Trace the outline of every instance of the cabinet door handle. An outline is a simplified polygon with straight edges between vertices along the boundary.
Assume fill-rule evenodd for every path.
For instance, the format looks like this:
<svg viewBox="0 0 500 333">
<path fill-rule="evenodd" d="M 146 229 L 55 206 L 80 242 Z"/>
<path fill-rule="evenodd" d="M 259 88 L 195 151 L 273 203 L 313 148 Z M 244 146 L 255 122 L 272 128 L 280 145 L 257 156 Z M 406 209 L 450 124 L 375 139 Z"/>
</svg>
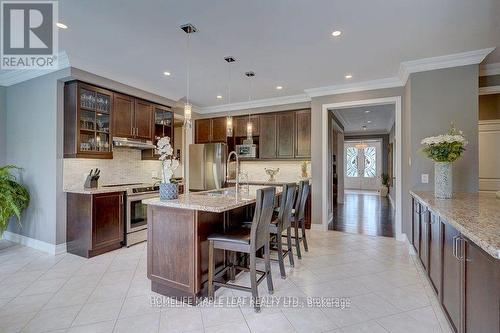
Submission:
<svg viewBox="0 0 500 333">
<path fill-rule="evenodd" d="M 461 239 L 460 235 L 459 235 L 454 237 L 455 251 L 455 256 L 457 260 L 461 261 L 463 259 L 462 250 L 461 243 L 462 237 Z M 460 244 L 460 248 L 459 250 L 459 246 Z M 460 250 L 460 255 L 459 253 Z"/>
<path fill-rule="evenodd" d="M 473 260 L 467 257 L 465 249 L 465 244 L 469 242 L 464 238 L 461 239 L 462 241 L 463 246 L 464 244 L 462 252 L 463 254 L 462 259 L 465 259 L 465 261 L 470 262 L 474 261 Z"/>
<path fill-rule="evenodd" d="M 455 258 L 457 258 L 456 251 L 456 237 L 458 236 L 454 236 L 452 239 L 452 253 Z"/>
</svg>

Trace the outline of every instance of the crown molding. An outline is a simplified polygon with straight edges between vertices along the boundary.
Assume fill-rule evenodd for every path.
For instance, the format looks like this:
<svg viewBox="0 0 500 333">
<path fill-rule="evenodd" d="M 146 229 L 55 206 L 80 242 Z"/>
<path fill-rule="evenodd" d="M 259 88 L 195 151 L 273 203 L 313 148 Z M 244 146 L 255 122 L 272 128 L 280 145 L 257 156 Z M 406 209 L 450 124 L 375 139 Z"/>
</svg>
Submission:
<svg viewBox="0 0 500 333">
<path fill-rule="evenodd" d="M 492 63 L 488 64 L 484 64 L 480 65 L 479 76 L 484 76 L 499 75 L 500 73 L 500 63 Z"/>
<path fill-rule="evenodd" d="M 0 71 L 0 86 L 9 86 L 41 76 L 66 68 L 70 67 L 69 57 L 65 51 L 58 52 L 58 69 L 28 69 L 6 70 Z"/>
<path fill-rule="evenodd" d="M 356 92 L 369 90 L 389 88 L 400 87 L 404 85 L 399 78 L 395 77 L 390 77 L 392 78 L 387 78 L 346 84 L 341 84 L 329 86 L 307 89 L 304 90 L 308 96 L 312 97 L 316 97 L 339 94 Z"/>
<path fill-rule="evenodd" d="M 274 106 L 289 104 L 306 102 L 310 102 L 311 98 L 305 94 L 298 94 L 300 95 L 295 95 L 265 99 L 236 103 L 221 105 L 217 106 L 205 107 L 200 108 L 200 113 L 202 114 L 224 112 L 233 111 L 263 107 Z"/>
<path fill-rule="evenodd" d="M 487 55 L 493 51 L 495 47 L 465 52 L 433 57 L 419 59 L 417 60 L 405 61 L 400 64 L 399 75 L 400 80 L 405 84 L 410 74 L 414 73 L 447 68 L 463 66 L 481 63 Z"/>
</svg>

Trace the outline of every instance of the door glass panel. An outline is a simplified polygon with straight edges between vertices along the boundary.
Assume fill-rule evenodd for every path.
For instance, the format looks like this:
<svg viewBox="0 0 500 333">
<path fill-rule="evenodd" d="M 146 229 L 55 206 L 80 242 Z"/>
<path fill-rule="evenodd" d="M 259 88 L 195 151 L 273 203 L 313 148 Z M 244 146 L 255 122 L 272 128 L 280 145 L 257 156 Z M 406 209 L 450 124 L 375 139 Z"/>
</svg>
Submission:
<svg viewBox="0 0 500 333">
<path fill-rule="evenodd" d="M 376 148 L 374 147 L 365 147 L 364 150 L 364 177 L 371 178 L 375 177 L 376 173 Z"/>
<path fill-rule="evenodd" d="M 80 104 L 81 108 L 90 109 L 90 110 L 94 110 L 96 105 L 96 100 L 95 93 L 91 91 L 82 88 L 80 91 Z"/>
<path fill-rule="evenodd" d="M 358 153 L 358 149 L 354 147 L 347 147 L 346 152 L 347 175 L 347 177 L 358 177 L 358 161 L 357 157 Z"/>
<path fill-rule="evenodd" d="M 110 111 L 111 104 L 110 100 L 110 96 L 98 93 L 97 92 L 96 99 L 96 108 L 98 112 L 100 112 L 109 113 Z"/>
<path fill-rule="evenodd" d="M 145 205 L 139 200 L 140 201 L 132 201 L 131 203 L 130 220 L 131 228 L 134 228 L 146 225 L 147 223 L 147 206 Z"/>
</svg>

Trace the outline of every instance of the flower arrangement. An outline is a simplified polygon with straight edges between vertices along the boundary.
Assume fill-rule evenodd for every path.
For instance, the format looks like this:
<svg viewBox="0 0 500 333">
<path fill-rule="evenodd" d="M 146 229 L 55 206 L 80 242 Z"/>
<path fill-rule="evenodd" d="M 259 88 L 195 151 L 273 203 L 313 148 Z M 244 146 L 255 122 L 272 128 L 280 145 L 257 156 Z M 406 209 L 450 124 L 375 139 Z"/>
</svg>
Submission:
<svg viewBox="0 0 500 333">
<path fill-rule="evenodd" d="M 460 157 L 465 150 L 465 146 L 468 144 L 462 132 L 456 129 L 452 123 L 450 131 L 447 134 L 424 138 L 420 143 L 425 146 L 421 150 L 427 157 L 437 162 L 454 162 Z"/>
<path fill-rule="evenodd" d="M 170 183 L 174 172 L 179 166 L 179 162 L 173 154 L 173 149 L 170 143 L 170 139 L 167 135 L 166 137 L 159 138 L 156 146 L 157 150 L 160 155 L 159 160 L 162 161 L 162 183 Z"/>
</svg>

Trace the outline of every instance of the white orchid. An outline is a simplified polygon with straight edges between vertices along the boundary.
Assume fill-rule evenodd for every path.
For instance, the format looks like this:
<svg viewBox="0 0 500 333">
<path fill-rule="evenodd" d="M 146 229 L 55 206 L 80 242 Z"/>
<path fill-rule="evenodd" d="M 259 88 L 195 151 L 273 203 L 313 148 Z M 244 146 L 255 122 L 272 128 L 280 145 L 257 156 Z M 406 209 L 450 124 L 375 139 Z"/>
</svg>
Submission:
<svg viewBox="0 0 500 333">
<path fill-rule="evenodd" d="M 166 136 L 159 139 L 156 146 L 157 150 L 160 155 L 159 159 L 162 163 L 163 182 L 169 184 L 174 172 L 179 166 L 179 162 L 173 154 L 173 149 L 170 143 L 170 137 Z"/>
</svg>

